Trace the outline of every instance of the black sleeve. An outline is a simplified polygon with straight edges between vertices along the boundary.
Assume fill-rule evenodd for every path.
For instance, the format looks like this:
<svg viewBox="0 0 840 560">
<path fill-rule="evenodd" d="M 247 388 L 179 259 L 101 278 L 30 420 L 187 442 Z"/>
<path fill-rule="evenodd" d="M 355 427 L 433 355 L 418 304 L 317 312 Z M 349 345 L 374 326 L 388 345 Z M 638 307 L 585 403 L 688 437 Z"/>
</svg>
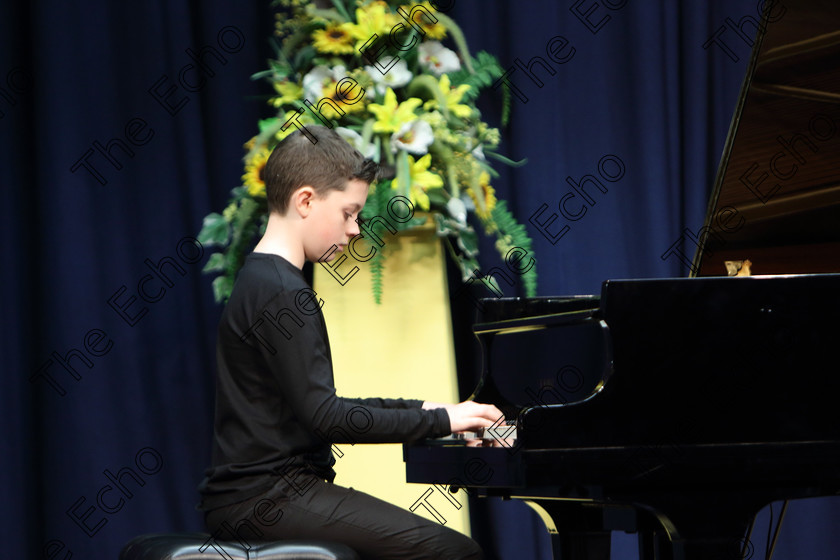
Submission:
<svg viewBox="0 0 840 560">
<path fill-rule="evenodd" d="M 391 408 L 400 409 L 421 408 L 424 401 L 416 399 L 388 398 L 346 398 L 345 396 L 344 400 L 357 404 L 365 406 L 370 406 L 380 408 Z"/>
<path fill-rule="evenodd" d="M 294 307 L 294 294 L 283 292 L 266 304 L 261 316 L 266 320 L 257 333 L 252 330 L 247 342 L 258 347 L 283 396 L 304 429 L 334 443 L 391 443 L 408 442 L 427 437 L 441 437 L 450 433 L 450 421 L 446 409 L 425 410 L 413 405 L 421 401 L 382 399 L 346 399 L 337 397 L 322 315 L 319 308 L 307 310 Z"/>
</svg>

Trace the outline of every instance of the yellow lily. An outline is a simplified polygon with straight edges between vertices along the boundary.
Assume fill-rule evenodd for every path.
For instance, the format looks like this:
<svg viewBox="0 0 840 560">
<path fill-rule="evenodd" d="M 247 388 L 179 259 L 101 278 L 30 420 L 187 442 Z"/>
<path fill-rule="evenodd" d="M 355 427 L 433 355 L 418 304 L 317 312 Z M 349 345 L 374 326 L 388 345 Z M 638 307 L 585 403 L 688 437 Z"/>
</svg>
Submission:
<svg viewBox="0 0 840 560">
<path fill-rule="evenodd" d="M 417 117 L 414 111 L 422 104 L 422 100 L 418 98 L 410 98 L 403 102 L 398 104 L 393 89 L 387 88 L 383 104 L 370 103 L 367 108 L 370 112 L 375 115 L 377 119 L 373 126 L 373 132 L 394 133 L 405 123 L 415 120 Z"/>
<path fill-rule="evenodd" d="M 375 34 L 381 37 L 386 36 L 394 25 L 398 22 L 397 17 L 389 9 L 386 3 L 377 1 L 363 8 L 356 8 L 356 19 L 357 23 L 345 23 L 341 25 L 341 29 L 349 33 L 356 41 L 355 49 L 357 50 L 363 45 Z"/>
<path fill-rule="evenodd" d="M 439 22 L 432 23 L 425 18 L 425 16 L 416 18 L 416 23 L 420 25 L 425 32 L 426 39 L 439 40 L 445 37 L 446 33 L 446 27 Z M 430 13 L 434 14 L 436 12 L 427 0 L 421 3 L 413 3 L 408 6 L 402 6 L 402 8 L 406 13 L 410 14 L 413 8 L 417 6 L 422 6 Z"/>
<path fill-rule="evenodd" d="M 457 87 L 453 88 L 448 75 L 443 74 L 438 82 L 439 88 L 446 100 L 447 110 L 452 114 L 460 118 L 464 118 L 469 117 L 472 112 L 470 106 L 460 103 L 464 93 L 470 89 L 469 84 L 463 84 Z M 438 99 L 434 98 L 425 103 L 424 108 L 427 110 L 431 108 L 439 108 Z"/>
<path fill-rule="evenodd" d="M 427 170 L 431 164 L 431 153 L 426 155 L 415 161 L 413 157 L 408 155 L 410 182 L 410 198 L 416 202 L 422 210 L 428 211 L 430 207 L 430 201 L 426 191 L 431 188 L 438 188 L 443 187 L 444 183 L 442 178 L 437 174 Z M 398 190 L 400 186 L 396 177 L 391 184 L 392 189 Z"/>
</svg>

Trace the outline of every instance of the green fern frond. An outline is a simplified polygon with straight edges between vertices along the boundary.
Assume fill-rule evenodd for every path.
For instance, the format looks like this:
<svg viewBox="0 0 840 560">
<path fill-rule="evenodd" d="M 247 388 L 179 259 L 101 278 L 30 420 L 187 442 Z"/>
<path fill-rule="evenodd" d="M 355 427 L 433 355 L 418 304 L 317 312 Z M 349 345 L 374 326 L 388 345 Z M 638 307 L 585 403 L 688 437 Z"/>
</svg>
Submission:
<svg viewBox="0 0 840 560">
<path fill-rule="evenodd" d="M 462 100 L 471 101 L 475 100 L 478 96 L 481 90 L 491 86 L 504 72 L 495 57 L 484 51 L 480 51 L 472 61 L 473 73 L 465 68 L 453 73 L 449 73 L 450 82 L 455 86 L 466 84 L 471 86 L 469 90 L 464 93 Z"/>
<path fill-rule="evenodd" d="M 382 181 L 375 186 L 373 195 L 365 206 L 362 212 L 363 219 L 370 219 L 376 216 L 386 216 L 388 204 L 394 194 L 388 182 Z M 373 296 L 376 303 L 380 305 L 383 291 L 383 283 L 384 265 L 383 248 L 378 247 L 370 262 L 371 279 Z"/>
<path fill-rule="evenodd" d="M 265 202 L 259 202 L 250 198 L 242 198 L 239 202 L 239 209 L 234 216 L 231 225 L 231 232 L 230 243 L 224 248 L 223 257 L 217 262 L 224 263 L 224 269 L 221 276 L 213 281 L 214 297 L 217 302 L 226 302 L 230 296 L 236 276 L 244 261 L 249 249 L 260 229 L 266 209 Z"/>
<path fill-rule="evenodd" d="M 507 208 L 506 201 L 500 200 L 496 204 L 491 212 L 492 223 L 484 222 L 487 233 L 495 233 L 497 238 L 496 247 L 503 259 L 512 248 L 518 248 L 524 251 L 523 265 L 529 262 L 533 257 L 534 252 L 531 240 L 524 226 L 517 221 Z M 537 292 L 537 283 L 536 260 L 533 265 L 521 277 L 526 297 L 535 297 Z"/>
<path fill-rule="evenodd" d="M 376 304 L 381 304 L 383 289 L 384 261 L 381 250 L 380 248 L 370 261 L 370 265 L 372 289 L 372 293 Z"/>
<path fill-rule="evenodd" d="M 510 87 L 506 81 L 505 81 L 502 88 L 503 95 L 502 98 L 502 105 L 501 122 L 502 126 L 506 126 L 509 122 L 510 118 L 511 102 Z"/>
</svg>

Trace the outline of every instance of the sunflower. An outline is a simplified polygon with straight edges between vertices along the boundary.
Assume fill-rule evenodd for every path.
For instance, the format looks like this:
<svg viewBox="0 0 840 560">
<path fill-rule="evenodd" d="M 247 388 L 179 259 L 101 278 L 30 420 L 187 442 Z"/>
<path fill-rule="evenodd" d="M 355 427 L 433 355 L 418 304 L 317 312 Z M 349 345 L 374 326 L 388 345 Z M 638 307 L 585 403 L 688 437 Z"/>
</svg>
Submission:
<svg viewBox="0 0 840 560">
<path fill-rule="evenodd" d="M 325 29 L 316 30 L 312 35 L 314 46 L 319 52 L 338 55 L 345 54 L 351 54 L 354 52 L 353 43 L 353 38 L 345 26 L 338 24 L 331 24 Z"/>
<path fill-rule="evenodd" d="M 253 197 L 265 197 L 265 184 L 263 176 L 263 171 L 266 165 L 270 152 L 267 148 L 262 148 L 247 160 L 245 166 L 245 172 L 242 178 L 243 183 L 247 188 L 249 194 Z"/>
</svg>

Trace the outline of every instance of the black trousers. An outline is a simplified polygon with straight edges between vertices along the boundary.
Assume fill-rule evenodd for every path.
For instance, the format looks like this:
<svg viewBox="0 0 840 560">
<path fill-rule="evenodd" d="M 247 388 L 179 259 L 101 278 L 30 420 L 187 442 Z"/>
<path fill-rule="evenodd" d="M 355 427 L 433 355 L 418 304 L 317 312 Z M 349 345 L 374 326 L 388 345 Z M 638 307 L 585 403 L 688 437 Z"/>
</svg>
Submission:
<svg viewBox="0 0 840 560">
<path fill-rule="evenodd" d="M 205 519 L 208 530 L 217 541 L 237 541 L 247 548 L 250 542 L 266 540 L 312 539 L 340 542 L 350 546 L 364 559 L 483 559 L 483 554 L 477 543 L 465 535 L 362 492 L 332 484 L 313 474 L 300 472 L 292 480 L 278 476 L 276 484 L 266 493 L 239 503 L 206 512 Z"/>
</svg>

